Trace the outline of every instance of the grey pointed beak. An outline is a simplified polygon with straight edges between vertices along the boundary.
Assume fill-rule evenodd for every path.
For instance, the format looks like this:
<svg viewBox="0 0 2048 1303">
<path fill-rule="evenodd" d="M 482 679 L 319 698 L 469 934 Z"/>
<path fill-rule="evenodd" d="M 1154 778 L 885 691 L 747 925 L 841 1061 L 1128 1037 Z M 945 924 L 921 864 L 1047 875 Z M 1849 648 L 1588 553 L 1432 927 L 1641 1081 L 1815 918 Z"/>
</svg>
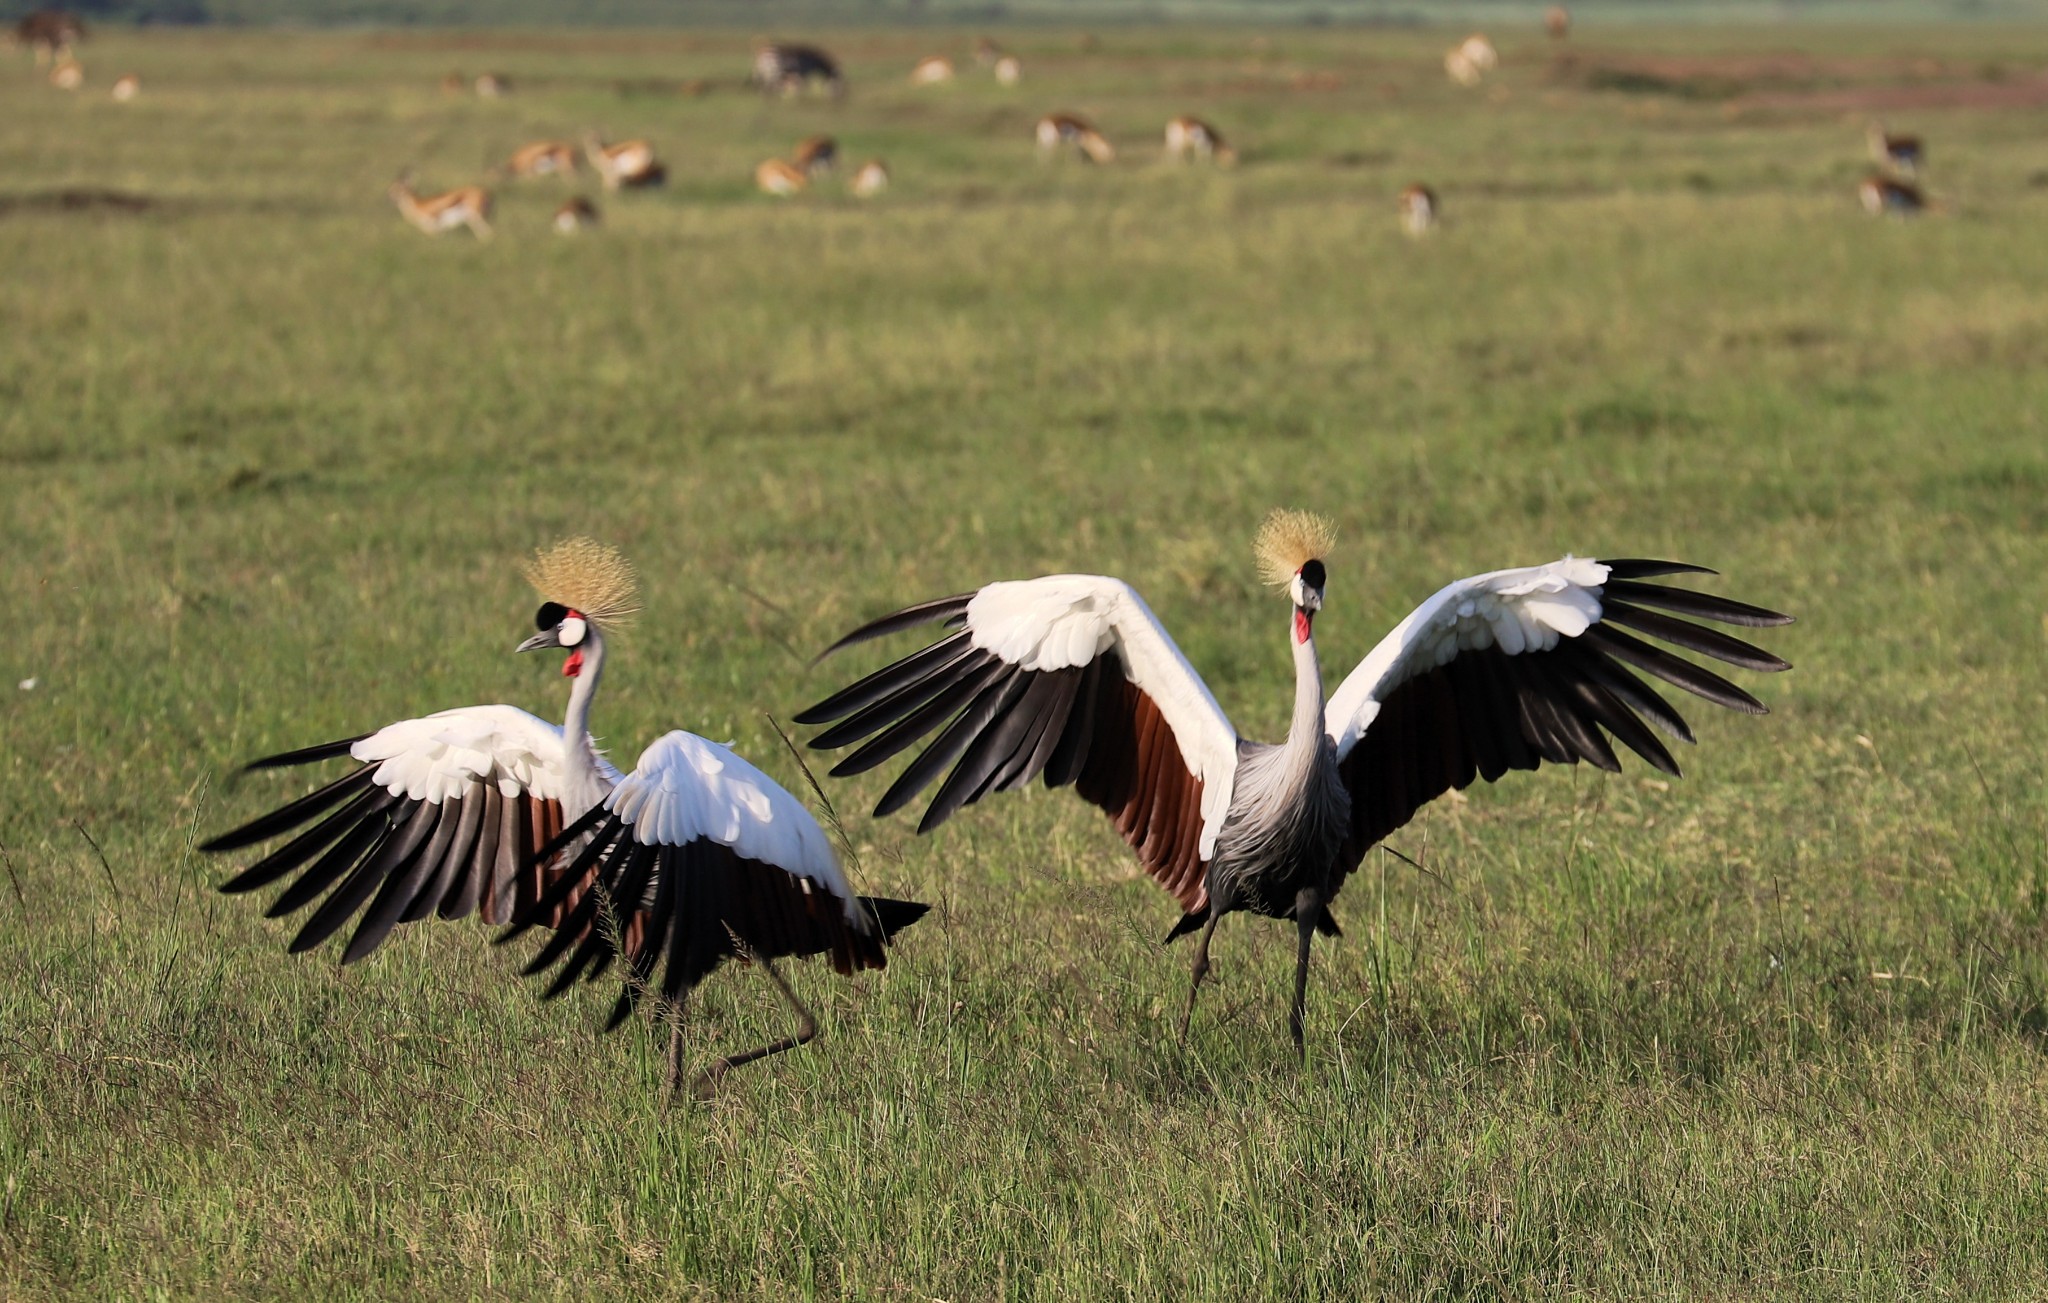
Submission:
<svg viewBox="0 0 2048 1303">
<path fill-rule="evenodd" d="M 1323 606 L 1323 595 L 1320 589 L 1306 589 L 1305 594 L 1305 604 L 1303 609 L 1313 613 L 1320 612 Z"/>
<path fill-rule="evenodd" d="M 558 630 L 551 629 L 536 634 L 526 639 L 515 648 L 515 653 L 521 653 L 550 648 L 560 647 Z"/>
</svg>

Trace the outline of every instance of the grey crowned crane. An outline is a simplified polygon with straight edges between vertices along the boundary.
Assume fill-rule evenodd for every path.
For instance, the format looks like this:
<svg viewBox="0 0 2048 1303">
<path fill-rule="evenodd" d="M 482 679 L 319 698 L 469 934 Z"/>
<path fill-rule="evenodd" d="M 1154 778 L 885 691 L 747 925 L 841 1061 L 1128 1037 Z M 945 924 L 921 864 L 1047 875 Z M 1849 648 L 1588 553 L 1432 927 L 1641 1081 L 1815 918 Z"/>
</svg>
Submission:
<svg viewBox="0 0 2048 1303">
<path fill-rule="evenodd" d="M 1290 1029 L 1299 1052 L 1312 936 L 1340 934 L 1329 904 L 1368 851 L 1442 793 L 1548 763 L 1620 768 L 1610 737 L 1669 775 L 1679 767 L 1649 725 L 1690 743 L 1688 725 L 1636 672 L 1752 715 L 1766 710 L 1749 692 L 1644 638 L 1755 671 L 1787 670 L 1783 659 L 1674 614 L 1751 627 L 1790 623 L 1776 612 L 1647 580 L 1705 569 L 1667 561 L 1575 559 L 1465 578 L 1437 592 L 1392 630 L 1326 701 L 1312 624 L 1324 602 L 1329 526 L 1306 513 L 1274 512 L 1260 532 L 1256 549 L 1265 580 L 1288 591 L 1296 696 L 1288 738 L 1278 746 L 1242 739 L 1137 591 L 1115 578 L 1072 574 L 997 583 L 886 615 L 847 634 L 829 652 L 928 623 L 948 630 L 934 643 L 867 676 L 796 716 L 804 724 L 832 724 L 810 743 L 821 750 L 865 743 L 831 770 L 838 777 L 866 772 L 939 732 L 880 798 L 877 817 L 899 810 L 945 774 L 918 827 L 928 833 L 965 806 L 1038 777 L 1105 810 L 1150 875 L 1184 910 L 1166 940 L 1200 930 L 1181 1035 L 1185 1039 L 1218 921 L 1235 910 L 1294 921 L 1299 937 Z"/>
<path fill-rule="evenodd" d="M 730 956 L 759 964 L 800 1020 L 796 1035 L 716 1061 L 698 1080 L 706 1088 L 734 1067 L 807 1043 L 816 1023 L 774 967 L 775 958 L 827 954 L 840 975 L 884 967 L 890 935 L 924 915 L 926 905 L 854 895 L 820 826 L 794 797 L 730 749 L 679 729 L 656 740 L 625 775 L 605 760 L 588 731 L 589 712 L 606 663 L 607 637 L 637 610 L 633 572 L 617 551 L 577 538 L 536 555 L 527 574 L 542 597 L 534 634 L 516 650 L 563 649 L 571 688 L 561 728 L 508 705 L 469 706 L 391 724 L 375 732 L 256 760 L 251 771 L 349 758 L 355 767 L 312 792 L 203 845 L 223 854 L 293 835 L 220 888 L 241 894 L 297 874 L 267 912 L 279 918 L 318 904 L 289 946 L 294 954 L 311 949 L 354 922 L 342 963 L 367 957 L 402 923 L 480 913 L 485 923 L 509 925 L 501 944 L 539 925 L 554 933 L 524 970 L 530 976 L 555 970 L 550 1000 L 623 958 L 622 986 L 606 1029 L 623 1024 L 645 993 L 657 989 L 676 1009 L 669 1042 L 667 1090 L 673 1094 L 681 1076 L 681 1006 L 689 991 Z"/>
</svg>

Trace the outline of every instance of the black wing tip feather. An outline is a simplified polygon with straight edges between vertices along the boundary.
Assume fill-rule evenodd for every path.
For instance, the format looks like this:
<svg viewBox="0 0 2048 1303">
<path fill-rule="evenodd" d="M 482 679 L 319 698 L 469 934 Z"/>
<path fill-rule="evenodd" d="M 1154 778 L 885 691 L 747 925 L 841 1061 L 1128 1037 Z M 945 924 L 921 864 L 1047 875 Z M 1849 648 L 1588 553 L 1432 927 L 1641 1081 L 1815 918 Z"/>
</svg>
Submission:
<svg viewBox="0 0 2048 1303">
<path fill-rule="evenodd" d="M 289 767 L 312 763 L 349 754 L 354 745 L 370 737 L 373 733 L 365 733 L 351 737 L 318 744 L 253 760 L 242 766 L 240 772 L 247 773 L 276 768 Z"/>
<path fill-rule="evenodd" d="M 931 909 L 930 904 L 882 897 L 862 896 L 859 902 L 878 925 L 885 936 L 892 936 L 922 919 Z"/>
<path fill-rule="evenodd" d="M 932 600 L 897 610 L 861 625 L 829 646 L 809 663 L 813 668 L 838 652 L 854 645 L 923 624 L 964 619 L 966 606 L 977 593 L 971 592 Z M 807 722 L 800 715 L 795 717 L 800 722 Z"/>
</svg>

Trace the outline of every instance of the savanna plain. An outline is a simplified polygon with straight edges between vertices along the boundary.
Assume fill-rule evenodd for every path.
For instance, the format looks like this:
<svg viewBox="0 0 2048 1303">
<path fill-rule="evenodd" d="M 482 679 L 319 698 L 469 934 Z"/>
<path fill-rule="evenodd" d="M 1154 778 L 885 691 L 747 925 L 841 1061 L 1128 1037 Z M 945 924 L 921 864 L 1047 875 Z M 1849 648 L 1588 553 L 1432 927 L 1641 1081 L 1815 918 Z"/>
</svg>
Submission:
<svg viewBox="0 0 2048 1303">
<path fill-rule="evenodd" d="M 2048 695 L 2048 33 L 1975 27 L 1612 27 L 1586 22 L 1562 45 L 1530 26 L 1492 31 L 1503 66 L 1470 91 L 1443 76 L 1448 30 L 1028 29 L 997 33 L 1025 70 L 1007 90 L 971 64 L 968 29 L 806 32 L 844 59 L 849 97 L 767 101 L 743 88 L 750 32 L 95 32 L 79 93 L 53 91 L 19 51 L 0 79 L 0 861 L 0 1296 L 38 1297 L 1441 1298 L 2040 1297 L 2048 1288 L 2048 820 L 2042 735 Z M 865 814 L 892 774 L 828 783 L 866 891 L 934 902 L 879 974 L 786 966 L 824 1036 L 663 1114 L 658 1026 L 600 1035 L 608 985 L 545 1005 L 480 923 L 409 925 L 365 964 L 304 956 L 196 843 L 310 785 L 305 773 L 234 777 L 236 762 L 450 706 L 503 700 L 558 719 L 564 681 L 512 647 L 532 626 L 518 559 L 559 535 L 594 534 L 637 560 L 647 610 L 614 658 L 594 725 L 621 762 L 671 726 L 727 739 L 816 805 L 773 725 L 908 642 L 808 664 L 837 634 L 884 609 L 1010 576 L 1098 570 L 1137 584 L 1246 736 L 1279 737 L 1291 699 L 1285 602 L 1257 584 L 1248 539 L 1272 505 L 1317 509 L 1342 528 L 1319 628 L 1331 684 L 1415 603 L 1454 577 L 1563 555 L 1675 556 L 1723 571 L 1707 587 L 1798 616 L 1763 639 L 1798 668 L 1760 682 L 1761 720 L 1693 705 L 1684 779 L 1546 768 L 1433 805 L 1349 882 L 1311 976 L 1306 1063 L 1287 1041 L 1291 929 L 1234 916 L 1185 1047 L 1174 1036 L 1188 954 L 1159 942 L 1177 915 L 1096 812 L 1062 791 L 990 799 L 929 837 Z M 494 241 L 406 228 L 382 190 L 408 164 L 425 191 L 477 180 L 529 138 L 651 138 L 671 171 L 666 189 L 607 197 L 602 228 L 565 240 L 546 225 L 569 184 L 501 183 Z M 759 975 L 728 967 L 689 1006 L 692 1062 L 782 1033 L 788 1016 Z M 897 178 L 865 204 L 831 182 L 789 202 L 754 193 L 753 165 L 820 131 Z M 1927 139 L 1930 214 L 1874 221 L 1855 202 L 1869 118 Z M 1054 108 L 1086 112 L 1121 151 L 1112 166 L 1035 159 L 1030 124 Z M 1208 117 L 1243 154 L 1231 171 L 1157 161 L 1167 117 Z M 1403 236 L 1393 198 L 1411 180 L 1436 188 L 1446 220 L 1428 239 Z M 449 69 L 510 75 L 504 99 L 442 94 Z M 955 84 L 913 89 L 910 63 L 943 51 L 962 65 Z M 134 103 L 105 95 L 120 71 L 143 77 Z"/>
</svg>

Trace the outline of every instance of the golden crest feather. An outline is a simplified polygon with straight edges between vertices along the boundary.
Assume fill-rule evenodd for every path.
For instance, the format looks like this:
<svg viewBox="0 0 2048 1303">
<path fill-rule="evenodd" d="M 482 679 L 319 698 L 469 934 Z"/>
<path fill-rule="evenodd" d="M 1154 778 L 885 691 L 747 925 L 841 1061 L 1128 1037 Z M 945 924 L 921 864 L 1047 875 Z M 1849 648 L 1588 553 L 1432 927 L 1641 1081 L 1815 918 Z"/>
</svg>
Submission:
<svg viewBox="0 0 2048 1303">
<path fill-rule="evenodd" d="M 1335 527 L 1326 519 L 1310 512 L 1276 508 L 1266 517 L 1255 539 L 1254 548 L 1263 582 L 1284 588 L 1308 560 L 1326 558 L 1337 542 Z"/>
<path fill-rule="evenodd" d="M 595 624 L 615 629 L 629 621 L 640 609 L 637 598 L 637 576 L 632 566 L 618 550 L 580 535 L 538 550 L 522 567 L 525 577 L 542 598 L 573 609 Z"/>
</svg>

